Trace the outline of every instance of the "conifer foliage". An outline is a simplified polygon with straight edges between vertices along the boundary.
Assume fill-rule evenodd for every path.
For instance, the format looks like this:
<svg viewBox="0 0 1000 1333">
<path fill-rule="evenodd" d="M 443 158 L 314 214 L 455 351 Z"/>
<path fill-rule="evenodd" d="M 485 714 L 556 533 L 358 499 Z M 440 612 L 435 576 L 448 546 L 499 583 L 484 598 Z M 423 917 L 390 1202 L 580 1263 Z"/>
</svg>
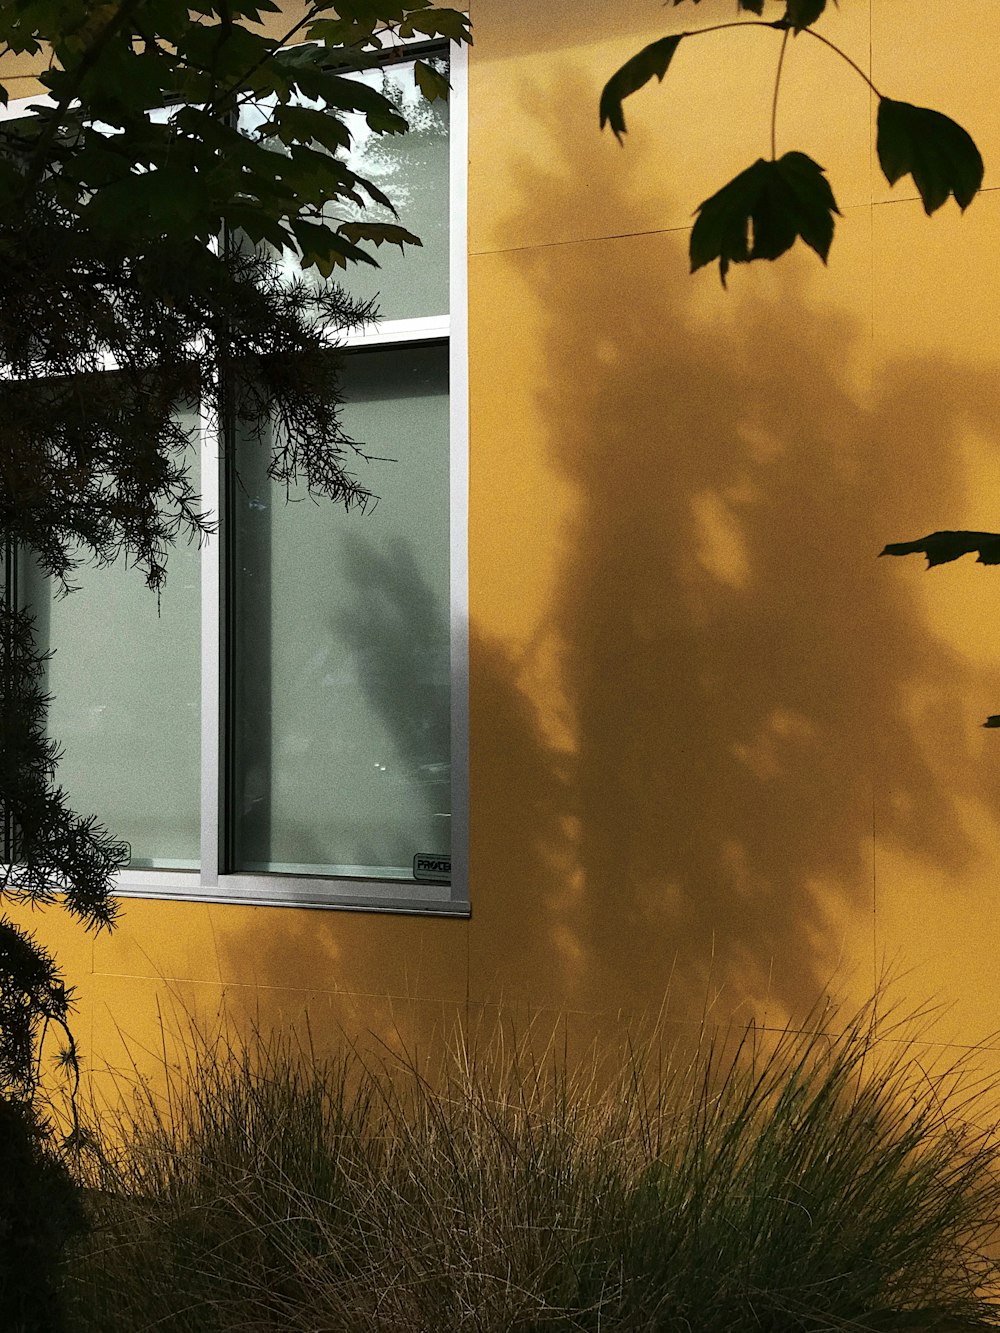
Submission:
<svg viewBox="0 0 1000 1333">
<path fill-rule="evenodd" d="M 97 825 L 93 818 L 81 818 L 69 810 L 64 792 L 52 782 L 58 751 L 45 732 L 46 699 L 40 681 L 45 656 L 34 645 L 31 616 L 6 603 L 0 606 L 0 674 L 4 686 L 0 702 L 0 803 L 6 822 L 7 852 L 2 891 L 7 902 L 50 903 L 60 891 L 65 908 L 89 927 L 111 926 L 116 907 L 108 892 L 110 877 L 127 859 L 129 850 Z M 0 1088 L 27 1097 L 31 1094 L 35 1065 L 35 1040 L 39 1025 L 48 1022 L 66 1029 L 70 997 L 49 954 L 4 915 L 0 918 Z"/>
</svg>

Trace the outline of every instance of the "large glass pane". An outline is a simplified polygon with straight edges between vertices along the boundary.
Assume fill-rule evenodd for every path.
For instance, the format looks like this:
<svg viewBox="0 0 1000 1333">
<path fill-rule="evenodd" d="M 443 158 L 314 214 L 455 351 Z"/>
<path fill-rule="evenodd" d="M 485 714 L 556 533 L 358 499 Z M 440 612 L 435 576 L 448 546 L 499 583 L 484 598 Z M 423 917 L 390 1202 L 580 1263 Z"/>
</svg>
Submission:
<svg viewBox="0 0 1000 1333">
<path fill-rule="evenodd" d="M 357 264 L 335 274 L 335 281 L 360 299 L 377 298 L 379 318 L 388 320 L 448 314 L 448 237 L 449 199 L 448 103 L 442 101 L 428 102 L 414 85 L 412 61 L 351 75 L 383 92 L 403 114 L 411 129 L 404 135 L 379 135 L 370 131 L 363 115 L 352 113 L 343 118 L 352 135 L 352 149 L 343 156 L 352 170 L 380 188 L 397 206 L 398 219 L 377 204 L 361 210 L 347 202 L 326 210 L 326 216 L 346 220 L 398 222 L 420 238 L 422 247 L 407 247 L 404 255 L 396 246 L 367 247 L 378 259 L 380 268 Z M 262 102 L 242 107 L 239 124 L 246 133 L 257 131 L 274 104 Z M 287 251 L 283 261 L 289 272 L 298 272 L 297 260 Z M 322 282 L 315 269 L 309 271 L 310 281 Z M 447 61 L 431 62 L 447 72 Z"/>
<path fill-rule="evenodd" d="M 54 652 L 47 665 L 45 688 L 52 696 L 48 729 L 64 752 L 56 775 L 76 813 L 93 814 L 115 834 L 131 843 L 133 867 L 197 868 L 199 859 L 200 747 L 200 565 L 197 546 L 181 544 L 168 557 L 168 578 L 159 600 L 145 585 L 141 572 L 118 563 L 104 568 L 82 567 L 73 578 L 78 590 L 62 597 L 27 555 L 21 561 L 22 597 L 35 613 L 38 644 Z M 194 413 L 181 413 L 181 422 L 195 440 L 199 421 Z"/>
<path fill-rule="evenodd" d="M 410 879 L 414 855 L 450 852 L 449 596 L 447 347 L 431 346 L 355 352 L 345 358 L 346 426 L 371 452 L 393 460 L 373 462 L 365 479 L 381 498 L 365 513 L 347 512 L 329 502 L 316 503 L 265 478 L 268 450 L 253 440 L 237 445 L 239 481 L 234 490 L 232 641 L 235 869 Z"/>
</svg>

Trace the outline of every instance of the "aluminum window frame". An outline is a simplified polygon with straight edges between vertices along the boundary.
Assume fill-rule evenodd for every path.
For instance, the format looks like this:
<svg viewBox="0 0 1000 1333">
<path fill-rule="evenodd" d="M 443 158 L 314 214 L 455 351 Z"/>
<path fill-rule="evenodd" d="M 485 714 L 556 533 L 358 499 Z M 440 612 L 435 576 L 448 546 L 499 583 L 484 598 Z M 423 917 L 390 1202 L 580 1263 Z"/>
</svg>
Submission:
<svg viewBox="0 0 1000 1333">
<path fill-rule="evenodd" d="M 127 868 L 117 874 L 113 890 L 119 897 L 457 917 L 469 917 L 469 632 L 468 589 L 469 400 L 467 223 L 468 157 L 468 49 L 466 45 L 414 43 L 413 58 L 423 56 L 428 45 L 448 51 L 451 89 L 449 100 L 449 315 L 377 322 L 339 340 L 344 349 L 448 342 L 450 457 L 449 535 L 450 552 L 451 883 L 443 885 L 388 879 L 235 872 L 224 870 L 226 657 L 224 637 L 225 596 L 224 462 L 220 428 L 203 403 L 200 414 L 200 451 L 203 507 L 220 527 L 201 549 L 200 778 L 200 866 L 198 870 Z M 52 102 L 46 94 L 12 101 L 0 110 L 0 120 L 15 117 L 32 105 Z"/>
</svg>

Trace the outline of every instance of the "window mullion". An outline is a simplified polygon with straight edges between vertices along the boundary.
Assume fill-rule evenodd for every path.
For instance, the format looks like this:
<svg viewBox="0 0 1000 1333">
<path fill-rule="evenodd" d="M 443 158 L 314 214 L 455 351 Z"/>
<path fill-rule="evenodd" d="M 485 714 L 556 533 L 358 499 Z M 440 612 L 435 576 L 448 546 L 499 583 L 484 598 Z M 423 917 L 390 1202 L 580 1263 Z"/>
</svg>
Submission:
<svg viewBox="0 0 1000 1333">
<path fill-rule="evenodd" d="M 7 609 L 9 613 L 20 609 L 20 594 L 18 574 L 18 550 L 16 542 L 10 540 L 5 543 L 3 552 L 4 568 L 4 596 Z M 4 806 L 2 836 L 3 840 L 2 853 L 3 864 L 8 866 L 14 859 L 13 823 L 9 805 Z M 12 656 L 12 644 L 5 645 L 8 663 Z M 12 681 L 4 681 L 4 691 L 11 691 Z"/>
<path fill-rule="evenodd" d="M 220 863 L 221 775 L 221 616 L 222 534 L 218 530 L 204 545 L 201 555 L 201 755 L 200 850 L 201 882 L 204 887 L 218 886 Z M 217 524 L 221 513 L 222 455 L 217 415 L 203 398 L 200 409 L 201 419 L 200 441 L 203 502 Z"/>
<path fill-rule="evenodd" d="M 468 48 L 454 43 L 450 49 L 451 110 L 449 132 L 449 282 L 450 544 L 451 757 L 451 895 L 456 903 L 467 902 L 469 890 L 469 588 L 468 553 L 469 477 L 468 252 Z"/>
</svg>

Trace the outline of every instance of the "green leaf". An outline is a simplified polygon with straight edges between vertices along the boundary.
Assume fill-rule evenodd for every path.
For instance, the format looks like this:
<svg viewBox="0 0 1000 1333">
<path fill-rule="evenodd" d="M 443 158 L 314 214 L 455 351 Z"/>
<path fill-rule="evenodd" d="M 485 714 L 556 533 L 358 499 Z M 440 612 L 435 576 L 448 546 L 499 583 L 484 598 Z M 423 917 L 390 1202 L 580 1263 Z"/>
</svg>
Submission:
<svg viewBox="0 0 1000 1333">
<path fill-rule="evenodd" d="M 262 22 L 262 13 L 281 13 L 281 6 L 273 0 L 254 0 L 245 4 L 240 0 L 188 0 L 187 9 L 206 17 L 213 18 L 226 16 L 233 19 L 247 18 L 254 23 Z"/>
<path fill-rule="evenodd" d="M 833 215 L 840 213 L 822 168 L 805 154 L 791 151 L 776 161 L 760 159 L 699 206 L 690 241 L 691 272 L 718 259 L 723 286 L 730 263 L 744 263 L 756 259 L 774 259 L 789 250 L 799 236 L 826 262 L 834 230 Z"/>
<path fill-rule="evenodd" d="M 387 97 L 374 87 L 347 77 L 337 68 L 332 69 L 323 64 L 330 61 L 330 55 L 320 46 L 281 51 L 274 58 L 274 63 L 305 98 L 323 103 L 327 108 L 337 111 L 351 111 L 363 113 L 370 129 L 377 133 L 403 134 L 409 129 L 408 123 Z"/>
<path fill-rule="evenodd" d="M 339 118 L 325 110 L 285 105 L 277 107 L 269 120 L 262 125 L 259 132 L 262 139 L 274 137 L 284 144 L 301 143 L 308 145 L 318 143 L 330 153 L 335 153 L 341 149 L 349 149 L 351 142 L 350 132 Z"/>
<path fill-rule="evenodd" d="M 353 243 L 361 241 L 372 241 L 377 247 L 385 243 L 399 245 L 402 253 L 406 244 L 422 247 L 422 242 L 419 237 L 398 224 L 354 222 L 345 222 L 337 228 L 338 233 Z"/>
<path fill-rule="evenodd" d="M 297 218 L 290 224 L 301 252 L 302 266 L 306 268 L 315 266 L 324 277 L 330 277 L 335 268 L 346 269 L 348 261 L 362 262 L 378 268 L 377 260 L 347 238 L 332 231 L 326 226 Z"/>
<path fill-rule="evenodd" d="M 414 64 L 414 78 L 417 86 L 427 101 L 447 100 L 450 89 L 450 85 L 446 76 L 423 60 L 417 60 Z"/>
<path fill-rule="evenodd" d="M 375 23 L 361 24 L 342 18 L 323 18 L 315 21 L 304 31 L 307 42 L 320 42 L 329 47 L 349 48 L 370 43 L 376 29 Z M 377 43 L 372 44 L 378 48 Z"/>
<path fill-rule="evenodd" d="M 124 47 L 115 47 L 105 51 L 101 61 L 81 77 L 76 72 L 54 69 L 47 73 L 46 83 L 57 97 L 70 87 L 90 116 L 118 126 L 154 107 L 162 106 L 166 99 L 164 86 L 170 79 L 173 64 L 157 52 L 134 52 Z"/>
<path fill-rule="evenodd" d="M 60 174 L 64 179 L 72 181 L 91 190 L 99 189 L 131 175 L 134 163 L 130 154 L 118 151 L 117 136 L 113 139 L 88 127 L 83 130 L 79 147 L 62 167 Z"/>
<path fill-rule="evenodd" d="M 251 68 L 277 53 L 279 45 L 278 41 L 236 25 L 227 26 L 219 25 L 204 26 L 193 23 L 178 43 L 178 52 L 183 58 L 201 69 L 210 71 L 218 79 L 239 79 Z"/>
<path fill-rule="evenodd" d="M 813 24 L 822 14 L 826 7 L 827 0 L 786 0 L 785 22 L 797 33 Z"/>
<path fill-rule="evenodd" d="M 954 561 L 967 554 L 977 553 L 977 562 L 986 565 L 1000 565 L 1000 534 L 984 532 L 943 530 L 935 532 L 915 541 L 887 544 L 879 554 L 899 556 L 918 553 L 926 555 L 928 568 Z"/>
<path fill-rule="evenodd" d="M 432 38 L 441 37 L 453 42 L 472 44 L 471 24 L 467 15 L 459 11 L 451 9 L 428 8 L 417 15 L 412 14 L 400 25 L 399 35 L 403 38 L 420 35 Z"/>
<path fill-rule="evenodd" d="M 645 47 L 622 66 L 607 83 L 601 94 L 599 109 L 601 130 L 609 122 L 620 143 L 626 130 L 622 104 L 625 98 L 640 89 L 654 76 L 661 82 L 680 41 L 687 34 L 683 33 L 661 39 Z"/>
<path fill-rule="evenodd" d="M 877 122 L 877 150 L 883 173 L 892 186 L 904 175 L 910 174 L 920 194 L 926 214 L 930 215 L 953 194 L 963 212 L 981 187 L 984 172 L 983 161 L 975 142 L 964 128 L 948 117 L 936 111 L 883 97 L 880 101 Z"/>
<path fill-rule="evenodd" d="M 286 228 L 276 221 L 262 209 L 249 203 L 243 204 L 230 203 L 226 207 L 224 213 L 226 223 L 230 228 L 244 232 L 249 239 L 256 243 L 267 242 L 279 250 L 292 245 L 293 239 Z"/>
<path fill-rule="evenodd" d="M 0 15 L 0 41 L 9 48 L 12 54 L 20 54 L 25 53 L 36 56 L 42 49 L 41 45 L 37 38 L 37 33 L 29 27 L 25 29 L 20 28 L 18 20 L 6 13 Z"/>
<path fill-rule="evenodd" d="M 291 148 L 289 156 L 268 152 L 271 168 L 266 175 L 264 171 L 254 172 L 247 185 L 257 194 L 254 184 L 259 178 L 266 187 L 271 176 L 276 177 L 295 197 L 297 208 L 320 207 L 332 199 L 351 197 L 352 185 L 342 164 L 328 154 L 316 151 L 297 144 Z"/>
<path fill-rule="evenodd" d="M 400 20 L 404 17 L 404 6 L 387 5 L 380 0 L 337 0 L 335 6 L 331 5 L 342 18 L 361 23 Z"/>
<path fill-rule="evenodd" d="M 168 235 L 185 236 L 191 234 L 206 241 L 217 229 L 217 219 L 210 216 L 208 204 L 197 176 L 181 169 L 172 168 L 130 175 L 96 192 L 82 215 L 92 225 L 129 237 Z"/>
</svg>

